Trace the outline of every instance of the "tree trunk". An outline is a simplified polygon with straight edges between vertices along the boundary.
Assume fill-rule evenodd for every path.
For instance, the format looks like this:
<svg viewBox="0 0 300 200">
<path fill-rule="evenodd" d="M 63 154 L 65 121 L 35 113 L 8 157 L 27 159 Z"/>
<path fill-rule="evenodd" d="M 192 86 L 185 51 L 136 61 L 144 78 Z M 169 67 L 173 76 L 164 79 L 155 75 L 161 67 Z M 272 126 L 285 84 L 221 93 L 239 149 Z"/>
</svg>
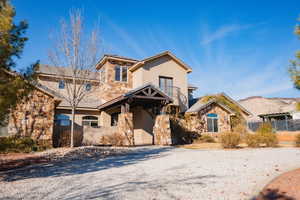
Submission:
<svg viewBox="0 0 300 200">
<path fill-rule="evenodd" d="M 72 106 L 72 115 L 71 130 L 71 135 L 70 139 L 71 137 L 70 147 L 73 148 L 74 146 L 74 132 L 75 118 L 75 108 L 76 107 Z"/>
</svg>

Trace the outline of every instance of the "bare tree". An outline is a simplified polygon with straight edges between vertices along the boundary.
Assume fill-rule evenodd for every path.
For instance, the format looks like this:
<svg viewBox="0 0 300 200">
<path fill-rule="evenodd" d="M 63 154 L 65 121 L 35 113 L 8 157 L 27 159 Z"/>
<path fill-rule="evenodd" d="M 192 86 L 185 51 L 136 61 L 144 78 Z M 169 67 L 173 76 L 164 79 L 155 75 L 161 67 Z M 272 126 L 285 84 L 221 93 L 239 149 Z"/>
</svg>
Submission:
<svg viewBox="0 0 300 200">
<path fill-rule="evenodd" d="M 53 65 L 59 67 L 57 68 L 58 74 L 57 79 L 63 82 L 66 92 L 62 94 L 60 94 L 63 99 L 68 102 L 72 110 L 71 135 L 71 147 L 74 147 L 74 130 L 76 109 L 81 101 L 90 94 L 92 93 L 91 80 L 96 78 L 95 67 L 99 57 L 100 51 L 99 29 L 95 28 L 88 33 L 84 33 L 83 19 L 81 10 L 75 9 L 77 10 L 71 10 L 69 16 L 69 21 L 63 20 L 61 22 L 61 28 L 59 33 L 55 42 L 54 48 L 50 50 L 49 57 Z"/>
</svg>

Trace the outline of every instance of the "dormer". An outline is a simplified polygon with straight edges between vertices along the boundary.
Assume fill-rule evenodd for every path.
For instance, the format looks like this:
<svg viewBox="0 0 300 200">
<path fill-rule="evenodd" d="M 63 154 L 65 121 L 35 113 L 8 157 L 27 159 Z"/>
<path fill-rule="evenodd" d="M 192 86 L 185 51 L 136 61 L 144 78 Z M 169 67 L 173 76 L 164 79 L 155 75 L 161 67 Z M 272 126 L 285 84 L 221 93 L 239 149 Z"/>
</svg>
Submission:
<svg viewBox="0 0 300 200">
<path fill-rule="evenodd" d="M 115 55 L 104 55 L 102 59 L 97 63 L 96 68 L 100 74 L 100 81 L 109 85 L 120 87 L 132 88 L 132 73 L 128 69 L 139 61 L 134 59 L 119 56 Z"/>
</svg>

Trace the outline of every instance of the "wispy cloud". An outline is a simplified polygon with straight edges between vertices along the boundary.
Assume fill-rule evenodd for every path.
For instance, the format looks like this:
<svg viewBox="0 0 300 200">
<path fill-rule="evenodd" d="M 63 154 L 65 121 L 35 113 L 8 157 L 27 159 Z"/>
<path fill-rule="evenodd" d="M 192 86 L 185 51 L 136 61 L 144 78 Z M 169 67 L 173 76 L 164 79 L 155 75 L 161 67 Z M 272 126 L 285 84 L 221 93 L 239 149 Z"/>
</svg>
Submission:
<svg viewBox="0 0 300 200">
<path fill-rule="evenodd" d="M 202 45 L 206 45 L 220 39 L 224 38 L 234 32 L 240 31 L 252 27 L 252 25 L 244 25 L 234 24 L 230 24 L 228 25 L 224 25 L 219 28 L 215 31 L 210 33 L 209 32 L 203 36 L 203 38 L 201 42 Z"/>
</svg>

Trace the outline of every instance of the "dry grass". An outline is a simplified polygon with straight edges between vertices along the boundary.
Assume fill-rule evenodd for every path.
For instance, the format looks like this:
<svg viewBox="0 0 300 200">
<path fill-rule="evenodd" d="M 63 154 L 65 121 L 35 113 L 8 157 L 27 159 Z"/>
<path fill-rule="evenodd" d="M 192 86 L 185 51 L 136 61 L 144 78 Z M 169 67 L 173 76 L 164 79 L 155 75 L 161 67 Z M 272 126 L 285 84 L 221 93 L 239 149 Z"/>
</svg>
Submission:
<svg viewBox="0 0 300 200">
<path fill-rule="evenodd" d="M 222 149 L 222 145 L 219 143 L 199 143 L 195 144 L 181 145 L 177 146 L 177 147 L 189 149 Z"/>
</svg>

